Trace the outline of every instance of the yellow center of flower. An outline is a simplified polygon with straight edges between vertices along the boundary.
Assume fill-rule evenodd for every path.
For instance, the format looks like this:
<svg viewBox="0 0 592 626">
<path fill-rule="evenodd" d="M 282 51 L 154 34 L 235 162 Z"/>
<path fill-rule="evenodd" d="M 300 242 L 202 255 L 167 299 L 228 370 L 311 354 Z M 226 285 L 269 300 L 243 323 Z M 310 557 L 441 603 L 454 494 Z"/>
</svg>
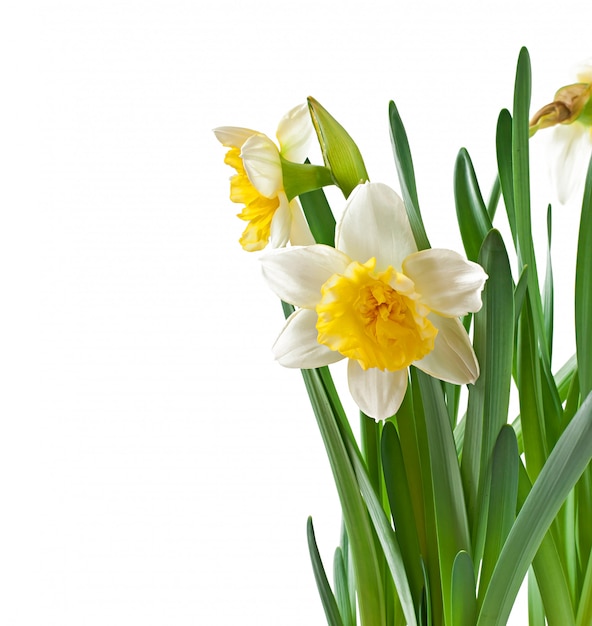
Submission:
<svg viewBox="0 0 592 626">
<path fill-rule="evenodd" d="M 413 281 L 390 267 L 382 273 L 375 273 L 376 258 L 372 258 L 364 264 L 352 262 L 343 275 L 333 275 L 323 286 L 321 300 L 315 309 L 318 315 L 317 329 L 319 342 L 351 359 L 358 361 L 363 369 L 375 368 L 392 371 L 400 370 L 425 356 L 433 350 L 437 330 L 427 318 L 430 311 L 426 306 L 418 303 Z"/>
<path fill-rule="evenodd" d="M 248 251 L 262 250 L 268 243 L 270 236 L 272 219 L 279 204 L 279 197 L 269 198 L 262 196 L 252 184 L 247 175 L 240 154 L 240 148 L 231 148 L 225 158 L 225 163 L 233 167 L 238 173 L 231 178 L 231 185 L 230 198 L 233 202 L 246 204 L 244 208 L 238 217 L 248 223 L 239 241 L 244 249 Z"/>
</svg>

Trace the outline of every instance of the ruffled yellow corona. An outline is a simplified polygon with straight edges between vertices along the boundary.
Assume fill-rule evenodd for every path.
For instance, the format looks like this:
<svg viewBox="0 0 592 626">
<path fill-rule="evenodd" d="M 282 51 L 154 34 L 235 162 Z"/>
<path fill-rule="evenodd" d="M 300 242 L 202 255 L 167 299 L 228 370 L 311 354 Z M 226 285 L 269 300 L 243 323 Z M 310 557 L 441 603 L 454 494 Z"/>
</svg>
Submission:
<svg viewBox="0 0 592 626">
<path fill-rule="evenodd" d="M 413 282 L 390 267 L 382 273 L 375 273 L 376 259 L 372 258 L 364 264 L 352 262 L 344 275 L 333 275 L 321 288 L 322 297 L 316 308 L 318 316 L 317 328 L 319 342 L 349 358 L 357 361 L 363 369 L 376 368 L 383 370 L 396 371 L 407 367 L 433 350 L 437 330 L 427 318 L 431 309 L 418 303 L 413 287 Z"/>
</svg>

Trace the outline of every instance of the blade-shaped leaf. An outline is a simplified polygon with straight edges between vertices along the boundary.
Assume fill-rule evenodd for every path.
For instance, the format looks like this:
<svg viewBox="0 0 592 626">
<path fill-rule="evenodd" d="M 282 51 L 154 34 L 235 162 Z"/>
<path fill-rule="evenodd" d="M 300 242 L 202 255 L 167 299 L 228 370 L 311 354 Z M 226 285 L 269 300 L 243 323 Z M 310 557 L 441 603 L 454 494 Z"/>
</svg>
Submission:
<svg viewBox="0 0 592 626">
<path fill-rule="evenodd" d="M 592 318 L 592 158 L 588 168 L 581 214 L 578 241 L 576 283 L 575 290 L 575 315 L 576 345 L 581 393 L 584 398 L 592 389 L 592 326 L 590 322 Z"/>
<path fill-rule="evenodd" d="M 438 381 L 419 370 L 417 374 L 423 402 L 428 443 L 428 454 L 430 459 L 438 549 L 438 557 L 442 587 L 442 594 L 446 621 L 451 617 L 451 592 L 453 564 L 457 554 L 462 551 L 471 552 L 471 545 L 462 484 L 454 440 L 444 401 L 442 388 Z"/>
<path fill-rule="evenodd" d="M 365 505 L 362 499 L 356 478 L 337 421 L 333 406 L 327 396 L 319 370 L 301 370 L 332 469 L 352 552 L 362 626 L 385 623 L 383 587 L 378 558 L 375 548 L 373 534 Z"/>
<path fill-rule="evenodd" d="M 299 195 L 299 199 L 307 221 L 316 243 L 334 246 L 334 239 L 336 222 L 323 190 L 319 189 Z"/>
<path fill-rule="evenodd" d="M 482 309 L 474 315 L 474 349 L 480 365 L 480 375 L 475 384 L 470 386 L 461 466 L 463 483 L 472 531 L 473 557 L 478 563 L 482 555 L 484 536 L 487 520 L 488 501 L 484 496 L 494 446 L 501 429 L 507 422 L 512 371 L 514 336 L 513 285 L 510 265 L 502 238 L 497 230 L 491 230 L 486 237 L 480 252 L 479 261 L 489 276 L 482 295 Z"/>
<path fill-rule="evenodd" d="M 452 614 L 451 626 L 474 626 L 477 618 L 477 604 L 475 594 L 475 583 L 474 566 L 471 558 L 467 552 L 461 551 L 454 560 L 452 576 L 451 604 Z"/>
<path fill-rule="evenodd" d="M 335 588 L 335 597 L 341 618 L 344 626 L 354 626 L 355 622 L 351 610 L 352 603 L 349 594 L 349 587 L 347 569 L 341 548 L 335 550 L 333 567 Z"/>
<path fill-rule="evenodd" d="M 395 103 L 391 101 L 389 105 L 390 134 L 401 190 L 416 244 L 419 250 L 430 248 L 430 244 L 424 226 L 420 211 L 412 159 L 406 132 Z"/>
<path fill-rule="evenodd" d="M 592 458 L 592 395 L 589 395 L 560 438 L 555 446 L 525 501 L 510 532 L 495 568 L 480 611 L 477 626 L 501 626 L 506 623 L 522 581 L 546 533 L 566 498 Z"/>
<path fill-rule="evenodd" d="M 509 224 L 515 247 L 517 238 L 516 229 L 516 214 L 514 197 L 513 176 L 512 137 L 512 118 L 510 113 L 507 109 L 503 109 L 498 118 L 496 137 L 496 148 L 499 179 Z"/>
<path fill-rule="evenodd" d="M 486 235 L 493 228 L 483 200 L 471 159 L 467 151 L 463 148 L 459 153 L 456 160 L 454 174 L 454 188 L 457 219 L 463 244 L 468 258 L 473 261 L 477 260 L 482 243 Z"/>
<path fill-rule="evenodd" d="M 317 370 L 302 370 L 304 374 L 308 372 L 316 372 L 322 384 L 322 397 L 331 406 L 336 424 L 341 433 L 343 443 L 346 449 L 357 480 L 358 487 L 367 508 L 366 521 L 371 520 L 395 586 L 408 626 L 416 626 L 417 622 L 410 588 L 396 535 L 374 490 L 361 454 L 357 446 L 327 367 Z M 357 575 L 358 586 L 364 583 Z M 349 532 L 350 542 L 353 547 L 351 532 Z M 363 617 L 361 626 L 366 626 Z M 376 622 L 370 621 L 372 626 Z M 354 553 L 354 566 L 356 557 Z"/>
<path fill-rule="evenodd" d="M 313 527 L 312 518 L 309 517 L 307 523 L 307 537 L 310 556 L 317 585 L 327 620 L 329 626 L 344 626 L 341 617 L 338 606 L 328 581 L 317 546 Z"/>
<path fill-rule="evenodd" d="M 393 424 L 387 422 L 383 428 L 382 439 L 382 460 L 386 489 L 406 571 L 415 605 L 419 606 L 423 585 L 423 576 L 421 564 L 421 554 L 417 532 L 417 524 L 413 511 L 413 507 L 399 439 L 396 429 Z"/>
<path fill-rule="evenodd" d="M 518 475 L 519 463 L 518 446 L 513 428 L 506 424 L 500 432 L 494 449 L 491 472 L 491 481 L 489 497 L 489 511 L 479 586 L 481 599 L 488 585 L 496 563 L 516 516 L 518 484 Z"/>
</svg>

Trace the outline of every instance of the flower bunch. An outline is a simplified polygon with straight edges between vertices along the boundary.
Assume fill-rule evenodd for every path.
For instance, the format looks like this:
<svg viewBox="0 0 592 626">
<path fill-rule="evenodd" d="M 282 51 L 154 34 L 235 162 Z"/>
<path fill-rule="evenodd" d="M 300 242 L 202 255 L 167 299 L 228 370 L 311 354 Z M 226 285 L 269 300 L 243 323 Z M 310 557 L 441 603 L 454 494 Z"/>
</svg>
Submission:
<svg viewBox="0 0 592 626">
<path fill-rule="evenodd" d="M 342 507 L 344 531 L 335 555 L 334 580 L 331 586 L 318 552 L 311 518 L 307 527 L 310 555 L 327 622 L 331 626 L 496 626 L 506 623 L 522 581 L 528 572 L 531 623 L 553 626 L 585 626 L 592 623 L 592 399 L 592 327 L 592 168 L 587 172 L 578 240 L 578 270 L 575 291 L 576 354 L 556 370 L 552 366 L 553 320 L 553 283 L 550 256 L 544 283 L 539 282 L 531 225 L 528 139 L 539 130 L 558 125 L 592 126 L 592 77 L 558 91 L 554 100 L 529 119 L 530 59 L 525 48 L 518 58 L 513 109 L 500 111 L 497 132 L 497 169 L 491 195 L 484 200 L 469 154 L 461 148 L 455 165 L 454 183 L 457 221 L 466 254 L 431 247 L 422 221 L 407 134 L 394 102 L 389 105 L 389 121 L 401 195 L 385 183 L 370 181 L 361 152 L 343 126 L 312 97 L 283 117 L 277 132 L 278 145 L 261 133 L 244 128 L 220 127 L 213 132 L 228 151 L 225 161 L 237 171 L 231 180 L 231 200 L 245 206 L 239 217 L 248 222 L 240 243 L 247 251 L 259 251 L 264 278 L 281 301 L 286 321 L 272 349 L 280 365 L 300 369 L 328 456 Z M 335 388 L 329 366 L 346 358 L 349 390 L 360 411 L 360 441 L 356 437 Z M 336 185 L 345 196 L 337 222 L 322 187 Z M 494 226 L 498 205 L 503 205 L 510 229 L 509 245 Z M 306 147 L 316 134 L 324 164 L 310 164 Z M 518 415 L 510 416 L 512 388 L 519 397 Z"/>
</svg>

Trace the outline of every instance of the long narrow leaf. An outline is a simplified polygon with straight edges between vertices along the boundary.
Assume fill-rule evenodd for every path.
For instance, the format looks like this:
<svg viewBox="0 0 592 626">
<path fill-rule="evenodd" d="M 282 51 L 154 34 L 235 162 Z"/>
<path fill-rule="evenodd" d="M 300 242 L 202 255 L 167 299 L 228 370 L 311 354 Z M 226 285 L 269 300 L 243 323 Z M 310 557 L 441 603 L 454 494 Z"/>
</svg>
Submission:
<svg viewBox="0 0 592 626">
<path fill-rule="evenodd" d="M 317 585 L 327 620 L 329 626 L 344 626 L 337 604 L 326 575 L 317 546 L 313 527 L 312 518 L 309 517 L 307 523 L 307 537 L 310 556 Z"/>
<path fill-rule="evenodd" d="M 486 237 L 479 256 L 479 261 L 489 276 L 483 292 L 481 310 L 475 314 L 474 349 L 480 365 L 480 376 L 474 385 L 470 386 L 461 469 L 472 533 L 473 557 L 477 563 L 481 558 L 487 517 L 488 502 L 484 495 L 494 446 L 501 429 L 507 423 L 512 370 L 514 335 L 513 287 L 510 265 L 503 241 L 498 231 L 492 229 Z"/>
<path fill-rule="evenodd" d="M 335 597 L 344 626 L 353 626 L 355 624 L 351 609 L 352 605 L 349 593 L 349 588 L 347 568 L 341 548 L 335 550 L 333 567 L 335 588 Z"/>
<path fill-rule="evenodd" d="M 319 189 L 299 195 L 299 199 L 307 221 L 316 243 L 325 244 L 330 246 L 334 246 L 334 239 L 336 222 L 323 190 Z"/>
<path fill-rule="evenodd" d="M 463 244 L 468 258 L 473 261 L 477 260 L 480 248 L 485 237 L 492 228 L 491 221 L 481 194 L 472 162 L 467 151 L 463 148 L 459 153 L 456 160 L 454 174 L 454 188 L 457 219 Z"/>
<path fill-rule="evenodd" d="M 421 594 L 423 589 L 423 575 L 421 565 L 421 554 L 417 529 L 417 524 L 413 511 L 413 507 L 399 439 L 396 429 L 392 423 L 386 423 L 383 429 L 382 438 L 382 461 L 387 493 L 406 571 L 415 605 L 419 607 Z"/>
<path fill-rule="evenodd" d="M 568 585 L 563 563 L 560 557 L 553 534 L 550 529 L 543 538 L 532 563 L 532 568 L 536 576 L 537 585 L 540 591 L 549 626 L 574 626 L 574 609 L 572 604 L 571 593 Z M 532 489 L 532 485 L 522 461 L 519 465 L 518 504 L 518 511 L 522 508 Z"/>
<path fill-rule="evenodd" d="M 401 190 L 416 244 L 419 250 L 426 249 L 430 246 L 421 215 L 419 205 L 413 164 L 406 132 L 395 103 L 391 101 L 389 105 L 390 134 Z"/>
<path fill-rule="evenodd" d="M 467 552 L 461 551 L 456 557 L 453 565 L 451 597 L 451 626 L 474 626 L 477 616 L 477 604 L 475 594 L 475 583 L 474 566 L 471 558 Z"/>
<path fill-rule="evenodd" d="M 576 626 L 589 626 L 592 622 L 592 559 L 589 558 L 581 591 L 580 602 L 577 613 Z"/>
<path fill-rule="evenodd" d="M 516 215 L 514 195 L 513 176 L 512 135 L 512 118 L 510 113 L 507 109 L 503 109 L 500 113 L 498 119 L 496 137 L 496 149 L 499 179 L 509 224 L 515 247 L 517 240 L 516 225 Z"/>
<path fill-rule="evenodd" d="M 519 464 L 518 447 L 514 431 L 511 426 L 507 425 L 500 432 L 494 451 L 492 463 L 489 512 L 480 579 L 480 600 L 488 585 L 496 563 L 516 516 L 516 512 L 518 485 L 518 472 Z"/>
<path fill-rule="evenodd" d="M 584 398 L 592 389 L 592 326 L 589 322 L 592 318 L 592 158 L 588 168 L 584 197 L 582 207 L 578 240 L 577 263 L 575 294 L 575 315 L 576 345 L 581 393 Z"/>
<path fill-rule="evenodd" d="M 395 586 L 408 626 L 416 626 L 417 622 L 410 588 L 396 535 L 375 492 L 360 451 L 356 444 L 348 422 L 327 368 L 322 368 L 318 370 L 303 370 L 303 374 L 309 372 L 316 372 L 319 376 L 319 380 L 322 387 L 319 391 L 325 402 L 331 406 L 335 423 L 341 434 L 341 441 L 344 445 L 355 474 L 359 490 L 367 507 L 366 522 L 368 522 L 368 514 L 374 528 Z M 353 547 L 351 532 L 349 532 L 350 542 Z M 359 585 L 364 583 L 356 576 Z M 362 617 L 362 626 L 366 625 Z M 375 622 L 368 622 L 372 626 Z M 354 566 L 356 557 L 354 553 Z"/>
<path fill-rule="evenodd" d="M 454 561 L 460 551 L 471 552 L 471 544 L 460 471 L 454 440 L 447 414 L 442 389 L 438 381 L 418 370 L 417 375 L 424 407 L 433 489 L 434 504 L 442 594 L 446 623 L 451 619 L 451 604 L 452 572 Z"/>
<path fill-rule="evenodd" d="M 520 410 L 520 418 L 522 429 L 526 466 L 531 480 L 536 479 L 544 464 L 547 457 L 547 450 L 542 398 L 540 391 L 540 369 L 530 300 L 527 298 L 519 321 L 518 334 L 517 370 Z"/>
<path fill-rule="evenodd" d="M 550 363 L 548 344 L 544 326 L 544 319 L 532 232 L 530 199 L 529 148 L 529 112 L 531 92 L 531 71 L 529 54 L 526 48 L 522 48 L 519 55 L 516 72 L 512 129 L 512 155 L 514 199 L 516 218 L 517 250 L 520 268 L 528 266 L 528 296 L 531 303 L 535 335 L 540 346 L 544 363 Z"/>
<path fill-rule="evenodd" d="M 548 459 L 519 513 L 502 551 L 485 596 L 476 626 L 500 626 L 506 623 L 522 581 L 546 533 L 564 501 L 592 458 L 592 395 L 589 395 L 560 438 Z"/>
</svg>

